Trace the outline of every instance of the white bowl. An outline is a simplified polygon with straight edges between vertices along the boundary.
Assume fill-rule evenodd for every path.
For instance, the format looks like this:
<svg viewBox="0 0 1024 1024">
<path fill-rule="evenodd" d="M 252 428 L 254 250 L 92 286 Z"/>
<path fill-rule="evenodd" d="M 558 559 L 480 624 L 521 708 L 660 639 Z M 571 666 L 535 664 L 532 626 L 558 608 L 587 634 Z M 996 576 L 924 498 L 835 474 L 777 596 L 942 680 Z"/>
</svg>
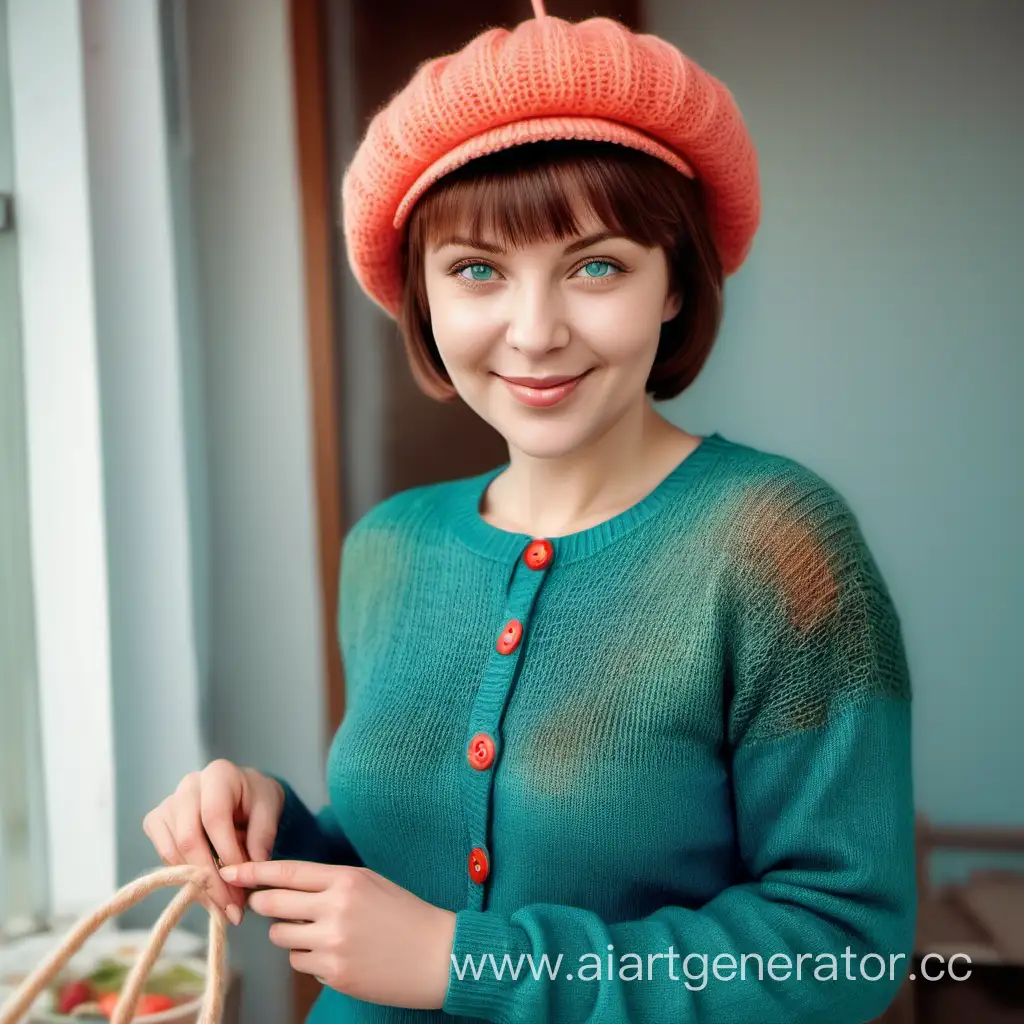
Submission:
<svg viewBox="0 0 1024 1024">
<path fill-rule="evenodd" d="M 89 974 L 102 959 L 110 958 L 129 964 L 135 961 L 149 942 L 150 932 L 146 929 L 105 928 L 89 937 L 82 948 L 68 962 L 68 971 Z M 4 979 L 12 975 L 23 976 L 29 974 L 41 963 L 64 941 L 66 934 L 49 932 L 25 936 L 0 947 L 0 992 L 5 991 Z M 173 959 L 201 956 L 206 944 L 206 938 L 176 927 L 169 935 L 161 951 L 161 958 Z"/>
<path fill-rule="evenodd" d="M 202 1003 L 202 993 L 195 998 L 164 1011 L 143 1016 L 134 1016 L 133 1021 L 148 1024 L 196 1024 Z M 48 1008 L 51 999 L 45 992 L 36 1002 L 26 1018 L 26 1024 L 68 1024 L 75 1021 L 85 1022 L 90 1019 L 52 1012 Z M 197 957 L 167 956 L 162 955 L 154 966 L 153 971 L 157 971 L 159 967 L 174 963 L 181 963 L 193 969 L 205 977 L 207 972 L 207 964 L 205 960 Z"/>
</svg>

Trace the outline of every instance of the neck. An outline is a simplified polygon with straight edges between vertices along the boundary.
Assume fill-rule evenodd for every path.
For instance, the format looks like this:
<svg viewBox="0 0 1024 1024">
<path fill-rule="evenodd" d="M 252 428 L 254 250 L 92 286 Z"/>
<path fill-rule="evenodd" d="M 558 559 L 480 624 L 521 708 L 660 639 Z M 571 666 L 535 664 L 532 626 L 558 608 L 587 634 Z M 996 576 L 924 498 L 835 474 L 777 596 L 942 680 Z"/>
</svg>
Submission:
<svg viewBox="0 0 1024 1024">
<path fill-rule="evenodd" d="M 629 508 L 647 494 L 696 446 L 700 439 L 674 426 L 656 412 L 645 394 L 641 402 L 598 439 L 561 457 L 537 458 L 509 445 L 509 468 L 497 477 L 485 494 L 481 513 L 486 520 L 504 529 L 539 536 L 560 536 L 589 528 Z"/>
</svg>

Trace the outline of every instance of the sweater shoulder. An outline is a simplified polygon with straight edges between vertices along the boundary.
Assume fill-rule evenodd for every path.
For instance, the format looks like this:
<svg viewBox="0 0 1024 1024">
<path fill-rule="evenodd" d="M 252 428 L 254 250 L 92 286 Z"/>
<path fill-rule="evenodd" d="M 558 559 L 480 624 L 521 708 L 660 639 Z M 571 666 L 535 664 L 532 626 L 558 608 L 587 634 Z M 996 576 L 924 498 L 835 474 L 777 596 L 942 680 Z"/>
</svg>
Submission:
<svg viewBox="0 0 1024 1024">
<path fill-rule="evenodd" d="M 788 499 L 794 502 L 816 493 L 828 493 L 834 499 L 848 505 L 836 486 L 820 473 L 793 457 L 739 442 L 725 441 L 721 447 L 720 472 L 727 483 L 734 488 L 743 490 L 752 500 L 771 503 Z"/>
<path fill-rule="evenodd" d="M 752 735 L 776 735 L 822 723 L 838 709 L 876 697 L 910 700 L 910 682 L 900 620 L 886 582 L 853 509 L 842 492 L 824 476 L 795 459 L 737 445 L 723 461 L 725 513 L 720 548 L 724 555 L 730 608 L 728 632 L 737 688 L 733 722 L 734 735 L 750 728 Z"/>
<path fill-rule="evenodd" d="M 826 553 L 871 557 L 859 520 L 846 496 L 833 481 L 793 457 L 735 442 L 725 442 L 717 468 L 713 501 L 714 513 L 721 529 L 721 549 L 739 570 L 748 571 L 758 566 L 806 563 L 826 557 Z"/>
<path fill-rule="evenodd" d="M 471 486 L 481 477 L 466 477 L 419 485 L 399 491 L 382 500 L 363 513 L 349 528 L 345 537 L 345 548 L 350 549 L 374 537 L 408 538 L 419 537 L 443 530 L 450 517 L 454 502 L 467 486 Z"/>
<path fill-rule="evenodd" d="M 722 545 L 742 600 L 770 601 L 784 610 L 790 627 L 810 633 L 835 617 L 845 598 L 855 595 L 894 615 L 889 590 L 854 505 L 836 482 L 793 457 L 736 443 L 723 461 L 723 500 L 729 507 L 723 518 L 726 533 Z"/>
<path fill-rule="evenodd" d="M 438 543 L 446 525 L 446 512 L 464 481 L 447 481 L 416 486 L 394 493 L 368 509 L 347 530 L 343 542 L 339 580 L 339 630 L 343 651 L 349 658 L 365 646 L 363 640 L 372 630 L 372 624 L 399 594 L 406 592 L 427 558 L 442 548 Z"/>
</svg>

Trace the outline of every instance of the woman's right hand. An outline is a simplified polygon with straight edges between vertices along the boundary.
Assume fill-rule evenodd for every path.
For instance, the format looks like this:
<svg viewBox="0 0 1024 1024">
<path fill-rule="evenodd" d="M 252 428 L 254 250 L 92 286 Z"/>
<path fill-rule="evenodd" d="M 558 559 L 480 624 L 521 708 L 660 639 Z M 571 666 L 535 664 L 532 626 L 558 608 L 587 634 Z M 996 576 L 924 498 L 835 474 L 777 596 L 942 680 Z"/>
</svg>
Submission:
<svg viewBox="0 0 1024 1024">
<path fill-rule="evenodd" d="M 169 865 L 190 864 L 209 868 L 211 876 L 210 897 L 236 925 L 242 920 L 247 892 L 223 882 L 214 859 L 215 853 L 223 865 L 268 860 L 272 851 L 285 798 L 283 789 L 277 781 L 252 768 L 240 767 L 225 759 L 217 759 L 201 770 L 186 774 L 174 792 L 147 814 L 143 822 L 143 830 L 153 843 L 162 860 Z"/>
</svg>

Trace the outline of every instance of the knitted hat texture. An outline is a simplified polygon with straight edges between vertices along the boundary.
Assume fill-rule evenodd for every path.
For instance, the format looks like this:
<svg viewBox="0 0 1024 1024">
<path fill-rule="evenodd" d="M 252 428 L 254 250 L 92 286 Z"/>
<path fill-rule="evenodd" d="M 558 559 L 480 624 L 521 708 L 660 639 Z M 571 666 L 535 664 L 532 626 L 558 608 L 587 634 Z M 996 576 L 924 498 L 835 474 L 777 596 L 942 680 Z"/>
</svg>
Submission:
<svg viewBox="0 0 1024 1024">
<path fill-rule="evenodd" d="M 613 142 L 644 151 L 703 183 L 712 235 L 727 275 L 737 271 L 749 252 L 760 220 L 760 191 L 756 150 L 729 89 L 668 42 L 654 35 L 635 33 L 613 19 L 597 17 L 574 23 L 544 14 L 541 0 L 532 0 L 536 16 L 511 29 L 495 28 L 482 32 L 458 52 L 421 63 L 409 83 L 374 115 L 342 179 L 342 218 L 348 258 L 357 281 L 373 301 L 392 317 L 398 316 L 402 289 L 400 248 L 403 227 L 416 200 L 439 178 L 476 157 L 524 143 L 546 139 L 585 139 Z"/>
</svg>

